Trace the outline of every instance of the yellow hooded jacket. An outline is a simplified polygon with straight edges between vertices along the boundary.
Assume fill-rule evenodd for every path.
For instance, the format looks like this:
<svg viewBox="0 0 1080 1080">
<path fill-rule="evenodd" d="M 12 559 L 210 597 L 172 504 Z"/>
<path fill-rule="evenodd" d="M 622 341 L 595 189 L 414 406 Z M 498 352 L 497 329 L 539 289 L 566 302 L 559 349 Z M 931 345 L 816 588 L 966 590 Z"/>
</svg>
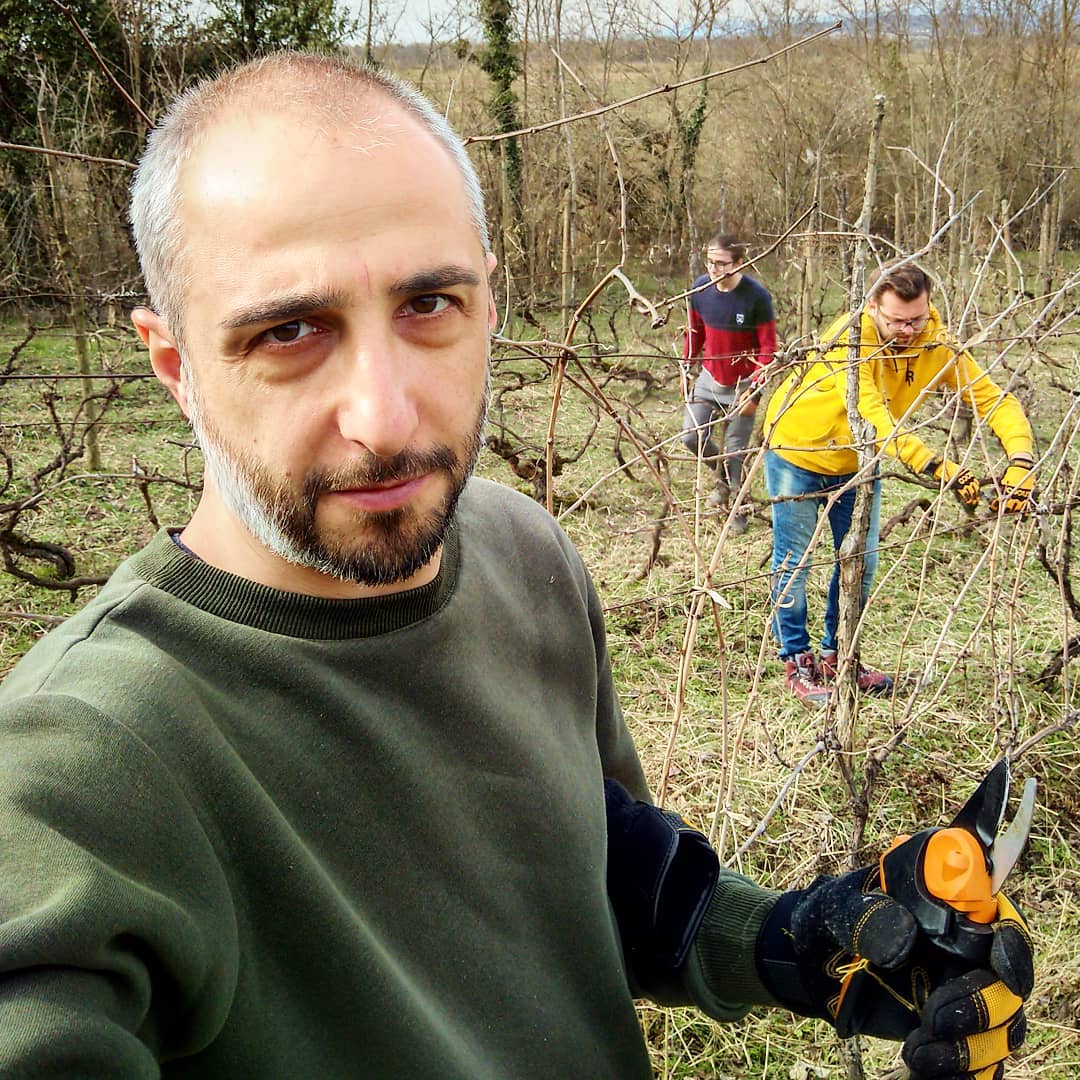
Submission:
<svg viewBox="0 0 1080 1080">
<path fill-rule="evenodd" d="M 898 421 L 908 422 L 912 411 L 937 390 L 950 389 L 958 393 L 991 428 L 1009 457 L 1031 455 L 1033 434 L 1017 398 L 999 388 L 967 351 L 960 351 L 932 305 L 928 324 L 911 345 L 892 349 L 882 345 L 873 318 L 865 310 L 861 317 L 858 410 L 876 429 L 876 447 L 899 459 L 915 473 L 922 472 L 939 455 Z M 764 428 L 766 445 L 782 458 L 799 467 L 825 475 L 856 473 L 859 463 L 846 413 L 848 330 L 843 331 L 832 348 L 793 371 L 774 392 L 767 407 Z M 835 321 L 823 337 L 828 341 L 851 317 L 845 314 Z"/>
</svg>

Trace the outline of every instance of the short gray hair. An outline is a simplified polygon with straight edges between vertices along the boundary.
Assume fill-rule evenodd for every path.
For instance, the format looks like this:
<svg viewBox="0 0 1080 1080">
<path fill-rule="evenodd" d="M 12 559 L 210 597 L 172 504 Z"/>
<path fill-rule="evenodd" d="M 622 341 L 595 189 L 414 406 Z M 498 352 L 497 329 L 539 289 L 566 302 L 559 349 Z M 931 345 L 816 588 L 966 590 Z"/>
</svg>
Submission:
<svg viewBox="0 0 1080 1080">
<path fill-rule="evenodd" d="M 193 269 L 184 263 L 184 238 L 181 217 L 180 172 L 216 118 L 234 101 L 250 98 L 254 90 L 272 85 L 278 102 L 305 106 L 322 118 L 342 122 L 350 113 L 348 93 L 353 90 L 380 92 L 421 123 L 448 150 L 463 179 L 471 219 L 485 252 L 490 248 L 483 193 L 480 182 L 463 144 L 448 122 L 414 86 L 388 73 L 340 55 L 283 51 L 244 63 L 195 84 L 174 101 L 152 131 L 132 182 L 130 214 L 135 244 L 151 306 L 163 317 L 178 340 L 182 337 L 185 301 Z"/>
</svg>

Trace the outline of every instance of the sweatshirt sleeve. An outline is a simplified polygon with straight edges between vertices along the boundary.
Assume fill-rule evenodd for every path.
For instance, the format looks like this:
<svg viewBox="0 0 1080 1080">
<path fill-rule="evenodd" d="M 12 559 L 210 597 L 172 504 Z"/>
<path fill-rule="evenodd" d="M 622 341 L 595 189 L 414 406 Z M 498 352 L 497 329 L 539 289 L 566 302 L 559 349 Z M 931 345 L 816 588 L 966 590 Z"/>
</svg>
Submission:
<svg viewBox="0 0 1080 1080">
<path fill-rule="evenodd" d="M 984 422 L 988 423 L 1009 457 L 1032 458 L 1033 440 L 1030 424 L 1019 402 L 1014 395 L 1001 389 L 968 352 L 962 352 L 957 356 L 953 371 L 954 387 Z"/>
<path fill-rule="evenodd" d="M 759 323 L 756 328 L 757 350 L 756 362 L 758 375 L 773 361 L 777 346 L 777 334 L 775 320 L 770 318 L 767 322 Z"/>
<path fill-rule="evenodd" d="M 892 414 L 883 396 L 878 373 L 879 360 L 865 357 L 859 365 L 859 388 L 858 409 L 861 416 L 872 424 L 875 430 L 877 447 L 899 460 L 915 473 L 921 473 L 934 458 L 934 451 L 917 436 L 903 427 Z"/>
<path fill-rule="evenodd" d="M 652 800 L 636 748 L 625 723 L 614 686 L 601 605 L 591 578 L 587 574 L 589 615 L 597 660 L 597 740 L 603 768 L 603 776 L 618 780 L 636 799 L 651 803 Z"/>
<path fill-rule="evenodd" d="M 755 319 L 755 331 L 757 350 L 755 362 L 758 370 L 756 374 L 773 362 L 777 346 L 777 334 L 775 318 L 771 297 L 765 287 L 760 285 L 760 295 L 756 306 Z"/>
<path fill-rule="evenodd" d="M 683 358 L 688 360 L 699 357 L 705 345 L 705 323 L 691 300 L 688 306 L 689 325 L 686 332 Z"/>
<path fill-rule="evenodd" d="M 721 867 L 718 880 L 687 958 L 677 974 L 667 983 L 650 991 L 649 997 L 662 1005 L 694 1005 L 714 1019 L 725 1022 L 741 1020 L 754 1005 L 780 1006 L 763 985 L 756 967 L 756 946 L 759 930 L 782 893 L 761 887 L 742 875 Z"/>
<path fill-rule="evenodd" d="M 17 700 L 0 712 L 0 1074 L 23 1076 L 85 1075 L 138 1078 L 159 1076 L 159 1061 L 197 1052 L 210 1043 L 225 1021 L 237 975 L 236 928 L 224 878 L 200 824 L 169 774 L 144 742 L 81 702 L 64 696 L 42 694 Z"/>
</svg>

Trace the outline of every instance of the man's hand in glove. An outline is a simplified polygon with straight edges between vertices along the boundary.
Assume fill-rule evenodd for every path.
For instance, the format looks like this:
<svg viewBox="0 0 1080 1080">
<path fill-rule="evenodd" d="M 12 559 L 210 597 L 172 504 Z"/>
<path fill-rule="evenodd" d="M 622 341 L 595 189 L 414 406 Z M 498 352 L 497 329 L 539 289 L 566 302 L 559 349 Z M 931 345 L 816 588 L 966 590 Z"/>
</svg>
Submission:
<svg viewBox="0 0 1080 1080">
<path fill-rule="evenodd" d="M 933 477 L 943 483 L 946 489 L 952 490 L 963 507 L 970 513 L 975 511 L 979 501 L 980 485 L 978 479 L 967 469 L 946 459 L 933 462 L 931 466 Z"/>
<path fill-rule="evenodd" d="M 1034 475 L 1031 468 L 1031 460 L 1013 458 L 999 484 L 1000 494 L 995 494 L 990 504 L 991 510 L 996 513 L 1004 500 L 1004 508 L 1007 513 L 1016 513 L 1023 514 L 1031 511 L 1034 492 Z"/>
<path fill-rule="evenodd" d="M 999 1064 L 1022 1043 L 1026 1029 L 1021 1002 L 1031 990 L 1033 975 L 1032 943 L 1025 922 L 1007 898 L 999 897 L 1001 920 L 996 924 L 988 971 L 975 968 L 931 943 L 920 931 L 911 913 L 876 888 L 878 869 L 864 868 L 838 878 L 820 877 L 806 889 L 783 894 L 764 923 L 757 940 L 756 965 L 763 984 L 775 999 L 796 1013 L 827 1019 L 843 1037 L 859 1033 L 906 1042 L 902 1053 L 914 1080 L 942 1077 L 990 1080 L 999 1076 Z"/>
<path fill-rule="evenodd" d="M 760 398 L 760 391 L 752 388 L 745 391 L 737 398 L 732 407 L 735 412 L 741 417 L 746 417 L 754 415 L 757 410 Z"/>
<path fill-rule="evenodd" d="M 1022 1001 L 1030 994 L 1033 983 L 1033 951 L 1030 931 L 1022 915 L 1004 894 L 997 896 L 999 910 L 990 958 L 991 970 L 972 970 L 949 980 L 933 990 L 922 1009 L 920 1026 L 907 1037 L 901 1055 L 911 1071 L 912 1080 L 929 1080 L 940 1077 L 970 1077 L 976 1080 L 1002 1080 L 1005 1059 L 1023 1043 L 1027 1030 Z"/>
</svg>

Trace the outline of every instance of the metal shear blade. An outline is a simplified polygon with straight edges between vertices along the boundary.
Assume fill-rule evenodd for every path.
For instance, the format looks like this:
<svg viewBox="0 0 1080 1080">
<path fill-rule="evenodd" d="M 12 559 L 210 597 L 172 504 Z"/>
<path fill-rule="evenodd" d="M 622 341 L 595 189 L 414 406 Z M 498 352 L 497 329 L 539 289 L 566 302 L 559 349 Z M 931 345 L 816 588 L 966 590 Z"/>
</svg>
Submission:
<svg viewBox="0 0 1080 1080">
<path fill-rule="evenodd" d="M 950 827 L 964 829 L 978 838 L 989 863 L 991 872 L 991 895 L 996 895 L 1017 861 L 1027 841 L 1033 818 L 1037 781 L 1033 778 L 1026 780 L 1016 816 L 1006 829 L 999 833 L 1007 804 L 1011 781 L 1008 759 L 1002 759 L 990 771 L 954 819 Z"/>
<path fill-rule="evenodd" d="M 995 841 L 1007 803 L 1011 779 L 1008 759 L 1002 759 L 989 772 L 953 820 L 950 827 L 964 829 L 977 837 L 988 856 Z"/>
<path fill-rule="evenodd" d="M 991 879 L 991 894 L 996 896 L 1005 880 L 1017 861 L 1027 841 L 1033 819 L 1037 781 L 1032 777 L 1025 782 L 1017 814 L 1007 829 L 996 838 L 990 850 L 990 856 L 992 868 Z"/>
</svg>

